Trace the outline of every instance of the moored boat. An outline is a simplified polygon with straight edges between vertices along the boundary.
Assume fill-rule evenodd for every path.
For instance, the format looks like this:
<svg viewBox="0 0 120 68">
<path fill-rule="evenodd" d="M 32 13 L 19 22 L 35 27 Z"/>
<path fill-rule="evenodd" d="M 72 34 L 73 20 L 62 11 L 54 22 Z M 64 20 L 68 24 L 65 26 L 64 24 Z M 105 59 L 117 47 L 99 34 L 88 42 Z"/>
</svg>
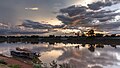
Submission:
<svg viewBox="0 0 120 68">
<path fill-rule="evenodd" d="M 36 57 L 39 57 L 39 53 L 33 52 L 27 49 L 24 49 L 16 48 L 16 50 L 14 50 L 10 51 L 10 52 L 13 57 L 17 57 L 29 59 L 32 59 Z"/>
</svg>

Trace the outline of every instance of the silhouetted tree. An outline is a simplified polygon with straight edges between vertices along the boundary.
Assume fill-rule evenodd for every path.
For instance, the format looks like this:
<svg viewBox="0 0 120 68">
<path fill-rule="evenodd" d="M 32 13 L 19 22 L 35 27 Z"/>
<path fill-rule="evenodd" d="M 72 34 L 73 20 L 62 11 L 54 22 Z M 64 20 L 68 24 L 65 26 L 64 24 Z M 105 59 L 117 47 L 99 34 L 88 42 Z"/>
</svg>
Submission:
<svg viewBox="0 0 120 68">
<path fill-rule="evenodd" d="M 116 35 L 117 34 L 112 34 L 111 37 L 115 37 Z"/>
<path fill-rule="evenodd" d="M 96 36 L 99 37 L 103 37 L 103 34 L 101 34 L 97 33 Z"/>
<path fill-rule="evenodd" d="M 88 36 L 94 36 L 94 30 L 92 28 L 89 32 L 88 30 L 88 34 L 87 32 Z"/>
</svg>

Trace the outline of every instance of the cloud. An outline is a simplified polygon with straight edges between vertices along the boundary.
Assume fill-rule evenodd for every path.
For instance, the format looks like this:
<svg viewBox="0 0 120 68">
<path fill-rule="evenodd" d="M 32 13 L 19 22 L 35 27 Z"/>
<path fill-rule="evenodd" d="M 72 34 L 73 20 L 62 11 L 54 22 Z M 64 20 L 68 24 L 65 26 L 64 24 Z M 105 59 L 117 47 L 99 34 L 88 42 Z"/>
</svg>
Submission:
<svg viewBox="0 0 120 68">
<path fill-rule="evenodd" d="M 24 20 L 22 24 L 22 26 L 31 28 L 38 29 L 43 29 L 52 28 L 52 25 L 39 23 L 40 22 L 36 22 L 29 20 Z"/>
<path fill-rule="evenodd" d="M 77 15 L 77 14 L 86 12 L 87 7 L 83 6 L 78 7 L 74 5 L 67 8 L 61 9 L 60 8 L 60 12 L 63 13 L 68 13 L 69 16 L 72 16 Z"/>
<path fill-rule="evenodd" d="M 111 26 L 109 25 L 113 25 L 114 28 L 117 24 L 117 27 L 120 26 L 120 25 L 117 20 L 115 19 L 119 17 L 115 17 L 120 15 L 120 12 L 118 11 L 119 9 L 120 8 L 116 5 L 117 4 L 120 4 L 120 0 L 118 3 L 118 0 L 114 1 L 109 1 L 105 0 L 105 2 L 100 1 L 96 2 L 91 3 L 93 4 L 88 4 L 87 8 L 86 6 L 78 6 L 74 5 L 66 8 L 60 9 L 60 11 L 58 12 L 62 13 L 58 15 L 57 18 L 57 19 L 61 21 L 65 24 L 71 26 L 76 26 L 80 25 L 78 26 L 89 27 L 94 27 L 94 25 L 95 25 L 100 28 L 105 25 L 106 27 L 104 28 Z M 115 7 L 118 7 L 118 9 L 111 10 L 115 5 L 117 6 Z M 94 23 L 94 20 L 98 20 L 96 21 L 100 23 L 98 24 L 97 22 L 97 25 L 95 21 Z M 104 9 L 102 8 L 107 8 L 106 7 L 111 9 L 109 11 L 108 9 Z M 116 20 L 117 21 L 112 22 L 112 20 Z"/>
<path fill-rule="evenodd" d="M 47 29 L 58 28 L 62 28 L 66 25 L 62 24 L 64 25 L 54 25 L 46 24 L 42 22 L 35 22 L 31 20 L 24 20 L 22 24 L 20 25 L 22 26 L 35 29 Z"/>
<path fill-rule="evenodd" d="M 31 10 L 36 11 L 40 9 L 37 7 L 33 7 L 35 8 L 24 8 L 27 10 Z"/>
<path fill-rule="evenodd" d="M 87 5 L 89 9 L 94 10 L 98 10 L 102 8 L 103 7 L 107 6 L 111 6 L 112 4 L 112 2 L 105 2 L 97 1 L 99 2 L 94 2 L 91 4 L 89 4 Z"/>
</svg>

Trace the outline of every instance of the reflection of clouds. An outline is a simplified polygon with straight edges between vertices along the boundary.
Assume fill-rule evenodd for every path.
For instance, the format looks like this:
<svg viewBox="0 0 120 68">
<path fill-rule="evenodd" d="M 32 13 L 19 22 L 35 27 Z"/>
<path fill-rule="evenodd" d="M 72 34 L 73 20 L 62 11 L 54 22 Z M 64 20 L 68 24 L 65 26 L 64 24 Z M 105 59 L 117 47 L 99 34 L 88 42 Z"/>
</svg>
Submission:
<svg viewBox="0 0 120 68">
<path fill-rule="evenodd" d="M 73 46 L 69 44 L 63 45 L 62 44 L 50 45 L 43 43 L 45 44 L 34 44 L 36 45 L 30 44 L 25 44 L 19 43 L 13 44 L 1 43 L 0 46 L 0 53 L 2 53 L 6 55 L 9 55 L 10 49 L 15 49 L 17 47 L 23 48 L 27 48 L 33 51 L 35 51 L 40 52 L 41 56 L 42 57 L 38 57 L 43 61 L 49 63 L 50 61 L 58 59 L 57 60 L 60 62 L 69 62 L 69 63 L 74 65 L 77 67 L 75 68 L 109 68 L 107 67 L 112 68 L 118 68 L 119 65 L 120 67 L 120 47 L 117 47 L 117 49 L 110 47 L 112 46 L 108 46 L 106 45 L 103 49 L 99 48 L 97 48 L 96 47 L 95 52 L 91 52 L 86 48 L 82 48 L 81 46 L 78 50 L 78 48 L 75 49 L 75 45 L 73 45 Z M 89 65 L 93 65 L 90 67 L 89 66 Z"/>
<path fill-rule="evenodd" d="M 71 50 L 64 51 L 63 55 L 58 58 L 58 60 L 64 60 L 72 57 L 77 58 L 81 57 L 82 53 L 81 55 L 81 51 L 75 49 L 71 49 Z"/>
<path fill-rule="evenodd" d="M 18 47 L 23 48 L 27 48 L 33 51 L 38 51 L 33 49 L 35 48 L 44 47 L 47 45 L 43 44 L 34 44 L 36 45 L 31 44 L 17 43 L 13 43 L 9 44 L 5 43 L 0 43 L 0 54 L 7 55 L 5 56 L 10 56 L 10 52 L 11 50 L 15 50 L 17 46 Z"/>
<path fill-rule="evenodd" d="M 120 52 L 119 48 L 117 49 L 113 48 L 109 46 L 105 46 L 105 47 L 104 49 L 96 48 L 96 51 L 92 53 L 90 51 L 89 52 L 87 48 L 77 49 L 75 49 L 71 47 L 64 47 L 60 46 L 59 48 L 59 45 L 55 46 L 54 44 L 53 48 L 51 45 L 51 48 L 41 47 L 37 47 L 32 49 L 37 50 L 41 52 L 45 52 L 44 54 L 48 53 L 46 52 L 51 52 L 53 50 L 57 52 L 57 51 L 61 50 L 65 52 L 61 55 L 59 52 L 58 53 L 59 56 L 58 56 L 54 58 L 48 57 L 49 55 L 50 54 L 46 55 L 46 59 L 42 59 L 45 60 L 47 60 L 45 61 L 50 60 L 57 59 L 59 61 L 67 61 L 68 63 L 68 59 L 70 64 L 74 64 L 75 66 L 79 68 L 80 65 L 81 67 L 82 68 L 87 68 L 87 65 L 91 64 L 95 65 L 93 64 L 99 64 L 106 68 L 107 68 L 106 66 L 110 65 L 112 66 L 117 65 L 120 59 L 119 60 L 120 55 L 119 57 L 119 50 Z M 102 68 L 101 66 L 97 65 L 93 66 L 90 68 Z M 53 53 L 52 53 L 53 55 L 55 54 Z M 58 59 L 56 58 L 58 57 Z M 45 55 L 44 56 L 45 58 Z"/>
<path fill-rule="evenodd" d="M 41 59 L 43 62 L 48 63 L 52 62 L 52 61 L 57 59 L 58 57 L 62 55 L 63 51 L 61 50 L 52 50 L 50 51 L 42 52 L 41 55 L 42 56 L 38 58 Z"/>
<path fill-rule="evenodd" d="M 90 67 L 93 68 L 104 68 L 100 66 L 92 66 L 94 67 Z"/>
<path fill-rule="evenodd" d="M 46 47 L 34 47 L 32 50 L 34 51 L 43 52 L 49 49 Z"/>
<path fill-rule="evenodd" d="M 58 59 L 59 61 L 68 60 L 70 61 L 68 62 L 77 66 L 79 68 L 79 64 L 81 66 L 83 66 L 83 68 L 86 68 L 87 65 L 92 64 L 99 64 L 105 66 L 112 65 L 116 65 L 117 62 L 120 62 L 118 59 L 120 57 L 118 51 L 114 50 L 116 49 L 108 48 L 104 48 L 106 49 L 99 49 L 97 50 L 93 53 L 92 53 L 86 49 L 80 50 L 82 51 L 74 49 L 69 51 L 65 51 L 62 56 L 61 55 Z M 93 68 L 95 68 L 94 66 Z"/>
</svg>

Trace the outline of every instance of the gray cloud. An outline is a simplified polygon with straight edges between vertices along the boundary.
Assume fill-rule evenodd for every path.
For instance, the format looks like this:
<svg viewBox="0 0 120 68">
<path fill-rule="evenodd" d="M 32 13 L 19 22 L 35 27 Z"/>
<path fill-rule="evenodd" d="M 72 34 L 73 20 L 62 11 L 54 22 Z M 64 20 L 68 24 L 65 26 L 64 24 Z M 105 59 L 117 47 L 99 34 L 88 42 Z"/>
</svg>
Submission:
<svg viewBox="0 0 120 68">
<path fill-rule="evenodd" d="M 29 20 L 25 20 L 22 24 L 22 26 L 32 28 L 36 29 L 34 28 L 41 29 L 45 29 L 52 28 L 52 25 L 39 23 L 40 22 L 36 22 Z"/>
<path fill-rule="evenodd" d="M 83 13 L 85 13 L 87 8 L 88 7 L 83 6 L 77 7 L 74 5 L 67 8 L 61 9 L 60 8 L 60 12 L 63 13 L 68 13 L 69 16 L 72 16 L 77 15 Z"/>
<path fill-rule="evenodd" d="M 111 29 L 118 28 L 120 25 L 120 23 L 118 22 L 114 22 L 110 23 L 105 23 L 101 24 L 97 27 L 95 28 L 102 29 L 104 30 L 105 29 Z"/>
<path fill-rule="evenodd" d="M 111 6 L 112 4 L 112 2 L 105 2 L 97 1 L 99 2 L 95 2 L 91 4 L 88 4 L 88 7 L 92 10 L 98 10 L 102 8 L 103 7 L 107 6 Z"/>
<path fill-rule="evenodd" d="M 31 20 L 24 20 L 22 24 L 20 25 L 22 26 L 35 29 L 47 29 L 58 28 L 62 28 L 66 25 L 62 24 L 64 25 L 55 25 L 55 26 L 48 24 L 43 24 L 43 22 L 35 22 Z"/>
<path fill-rule="evenodd" d="M 93 27 L 95 25 L 100 28 L 101 26 L 102 28 L 102 25 L 100 24 L 105 23 L 109 23 L 109 24 L 103 24 L 103 27 L 105 25 L 106 27 L 110 27 L 108 26 L 113 25 L 113 26 L 117 25 L 118 26 L 116 27 L 120 26 L 120 25 L 118 22 L 117 24 L 115 22 L 115 25 L 113 21 L 112 24 L 110 23 L 108 22 L 111 21 L 113 19 L 115 19 L 115 16 L 120 15 L 120 14 L 118 11 L 117 13 L 114 11 L 117 11 L 117 9 L 113 10 L 102 10 L 102 8 L 107 7 L 120 3 L 120 2 L 117 1 L 117 0 L 115 1 L 111 1 L 101 2 L 102 1 L 95 2 L 91 3 L 93 4 L 88 4 L 88 7 L 82 6 L 76 6 L 74 5 L 66 8 L 60 9 L 60 13 L 63 13 L 59 15 L 58 14 L 57 19 L 58 19 L 64 23 L 64 24 L 73 26 L 77 26 L 80 25 L 78 26 Z M 99 24 L 96 25 L 96 22 L 92 22 L 95 20 L 99 21 Z"/>
<path fill-rule="evenodd" d="M 113 13 L 116 11 L 102 10 L 94 10 L 96 9 L 100 9 L 104 7 L 108 7 L 120 2 L 119 0 L 107 0 L 104 2 L 95 2 L 91 4 L 88 4 L 88 7 L 84 6 L 75 6 L 75 5 L 65 8 L 62 7 L 70 6 L 68 5 L 73 4 L 79 1 L 82 2 L 82 0 L 68 0 L 70 1 L 64 0 L 50 0 L 52 1 L 46 0 L 8 0 L 10 1 L 6 0 L 1 0 L 0 3 L 0 21 L 4 21 L 5 23 L 7 22 L 11 22 L 9 23 L 13 25 L 20 24 L 21 24 L 22 21 L 20 20 L 28 19 L 37 21 L 51 19 L 49 18 L 55 19 L 53 18 L 57 16 L 54 14 L 52 14 L 53 11 L 57 12 L 58 9 L 61 9 L 60 10 L 61 15 L 58 15 L 57 18 L 65 24 L 71 24 L 76 25 L 74 24 L 85 25 L 83 26 L 91 25 L 92 27 L 92 23 L 89 22 L 91 22 L 95 19 L 99 20 L 101 22 L 105 22 L 112 19 L 117 15 L 119 15 L 119 13 Z M 32 9 L 37 11 L 31 11 Z M 98 0 L 93 0 L 96 1 Z M 24 9 L 26 8 L 27 10 Z M 39 8 L 39 10 L 37 9 L 38 8 Z M 62 9 L 59 8 L 64 8 Z M 35 7 L 36 7 L 37 7 L 36 9 Z M 94 5 L 96 6 L 93 6 Z"/>
</svg>

